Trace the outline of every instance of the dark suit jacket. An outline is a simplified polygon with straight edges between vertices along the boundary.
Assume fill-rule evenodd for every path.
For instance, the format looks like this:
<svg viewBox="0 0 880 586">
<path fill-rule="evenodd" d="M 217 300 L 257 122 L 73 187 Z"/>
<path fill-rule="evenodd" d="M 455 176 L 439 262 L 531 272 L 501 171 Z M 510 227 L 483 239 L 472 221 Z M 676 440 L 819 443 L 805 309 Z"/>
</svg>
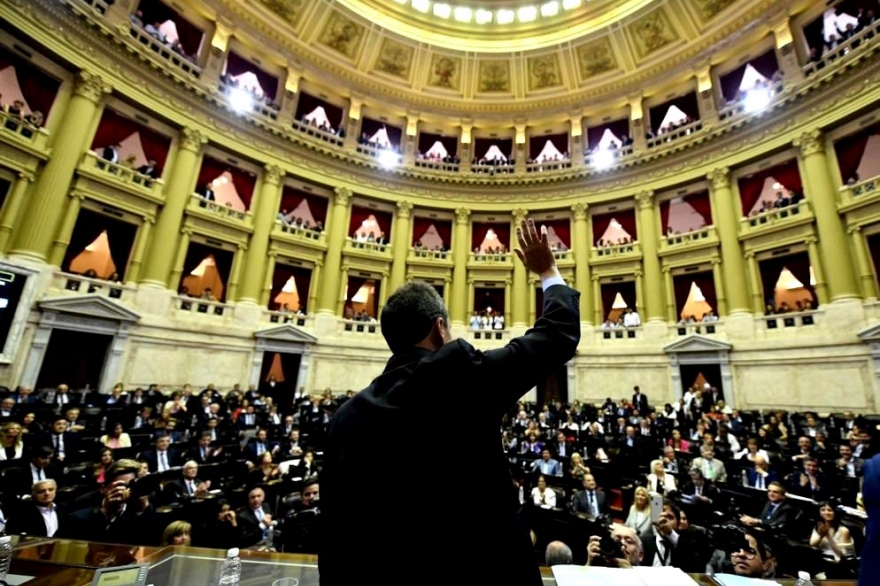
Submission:
<svg viewBox="0 0 880 586">
<path fill-rule="evenodd" d="M 704 480 L 702 495 L 708 497 L 714 504 L 721 495 L 720 490 L 710 481 Z M 689 481 L 682 486 L 680 490 L 680 495 L 692 495 L 696 494 L 696 489 L 692 481 Z"/>
<path fill-rule="evenodd" d="M 261 529 L 254 513 L 249 505 L 238 511 L 238 523 L 242 537 L 242 544 L 246 547 L 253 546 L 261 540 L 263 536 L 263 529 Z M 272 514 L 272 512 L 267 504 L 263 503 L 262 508 L 265 514 Z"/>
<path fill-rule="evenodd" d="M 586 490 L 577 490 L 572 496 L 570 507 L 572 512 L 589 513 L 590 510 L 588 494 Z M 603 515 L 608 512 L 606 494 L 600 489 L 596 489 L 595 494 L 598 507 L 599 515 Z"/>
<path fill-rule="evenodd" d="M 709 553 L 704 536 L 697 532 L 687 530 L 679 532 L 678 542 L 671 552 L 670 565 L 689 573 L 704 573 L 709 559 Z M 642 541 L 644 553 L 641 566 L 651 566 L 657 553 L 656 538 L 653 536 Z"/>
<path fill-rule="evenodd" d="M 148 464 L 149 470 L 152 474 L 158 471 L 158 457 L 156 449 L 151 449 L 142 453 L 141 456 Z M 172 448 L 167 448 L 167 458 L 169 467 L 179 466 L 180 464 L 177 451 Z"/>
<path fill-rule="evenodd" d="M 647 397 L 644 393 L 637 394 L 639 395 L 634 394 L 632 398 L 633 405 L 637 408 L 641 414 L 647 414 L 649 409 Z"/>
<path fill-rule="evenodd" d="M 769 484 L 772 482 L 778 481 L 778 475 L 773 471 L 768 471 L 767 475 L 764 479 L 764 489 L 768 488 Z M 750 487 L 755 488 L 756 486 L 757 474 L 754 469 L 748 469 L 747 472 L 748 482 Z"/>
<path fill-rule="evenodd" d="M 33 479 L 30 466 L 31 464 L 30 460 L 26 460 L 20 467 L 7 471 L 3 478 L 3 484 L 8 486 L 4 486 L 4 491 L 8 494 L 13 494 L 18 497 L 25 495 L 30 495 L 33 484 Z M 54 479 L 60 482 L 61 475 L 57 466 L 51 463 L 44 469 L 45 479 Z"/>
<path fill-rule="evenodd" d="M 509 586 L 542 584 L 527 531 L 520 520 L 518 495 L 500 442 L 499 421 L 521 396 L 574 355 L 580 336 L 579 293 L 559 284 L 545 291 L 543 314 L 532 329 L 503 348 L 482 353 L 460 338 L 435 351 L 414 347 L 391 358 L 382 375 L 340 407 L 328 425 L 321 476 L 321 516 L 325 538 L 319 550 L 320 585 L 325 586 L 348 585 L 359 583 L 410 584 L 413 579 L 404 572 L 387 572 L 387 552 L 415 567 L 431 568 L 432 583 L 460 582 L 460 568 L 447 561 L 467 551 L 481 551 L 481 563 L 470 571 L 469 582 L 503 583 Z M 446 416 L 436 408 L 452 388 L 468 403 L 469 419 L 468 459 L 481 464 L 469 469 L 470 483 L 489 496 L 479 509 L 465 507 L 449 497 L 448 488 L 436 482 L 436 471 L 421 465 L 423 445 L 416 441 L 400 443 L 400 438 L 420 438 L 425 428 L 441 428 Z M 392 470 L 376 466 L 376 446 L 399 445 Z M 388 486 L 396 486 L 394 498 L 387 497 Z M 352 498 L 351 486 L 357 486 L 358 498 Z M 384 503 L 380 506 L 363 506 L 363 503 Z M 455 536 L 437 540 L 438 535 Z"/>
<path fill-rule="evenodd" d="M 784 530 L 786 526 L 792 522 L 797 515 L 798 510 L 784 501 L 778 505 L 769 520 L 766 517 L 771 505 L 768 500 L 761 512 L 760 519 L 762 525 L 771 529 L 778 530 Z"/>
<path fill-rule="evenodd" d="M 35 503 L 31 502 L 23 502 L 11 510 L 9 520 L 6 526 L 6 532 L 11 535 L 18 535 L 25 534 L 29 536 L 36 536 L 47 537 L 47 529 L 42 515 Z M 63 506 L 56 503 L 54 506 L 58 519 L 58 530 L 56 535 L 61 533 L 64 525 L 65 510 Z"/>
<path fill-rule="evenodd" d="M 873 586 L 880 583 L 880 454 L 865 462 L 864 467 L 864 477 L 862 489 L 864 506 L 868 516 L 866 527 L 866 540 L 861 552 L 861 568 L 859 576 L 859 586 Z"/>
</svg>

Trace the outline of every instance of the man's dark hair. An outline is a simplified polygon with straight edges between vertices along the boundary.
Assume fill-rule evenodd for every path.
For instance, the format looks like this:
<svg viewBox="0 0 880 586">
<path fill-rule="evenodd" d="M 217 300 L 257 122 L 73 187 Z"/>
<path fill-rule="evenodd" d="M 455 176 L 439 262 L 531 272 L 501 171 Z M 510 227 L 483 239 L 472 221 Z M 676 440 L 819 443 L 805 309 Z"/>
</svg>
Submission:
<svg viewBox="0 0 880 586">
<path fill-rule="evenodd" d="M 668 508 L 675 518 L 678 523 L 681 519 L 681 511 L 677 505 L 673 501 L 668 499 L 664 499 L 663 506 L 664 510 Z"/>
<path fill-rule="evenodd" d="M 31 452 L 31 459 L 40 458 L 51 459 L 54 455 L 54 448 L 49 445 L 42 445 L 34 448 Z"/>
<path fill-rule="evenodd" d="M 301 492 L 305 492 L 307 488 L 319 484 L 319 480 L 317 476 L 312 476 L 305 481 L 302 486 Z"/>
<path fill-rule="evenodd" d="M 420 281 L 413 281 L 398 288 L 388 299 L 381 314 L 381 331 L 389 347 L 394 354 L 405 352 L 426 337 L 431 331 L 434 321 L 439 317 L 443 317 L 444 323 L 448 323 L 448 313 L 441 297 L 432 286 Z"/>
</svg>

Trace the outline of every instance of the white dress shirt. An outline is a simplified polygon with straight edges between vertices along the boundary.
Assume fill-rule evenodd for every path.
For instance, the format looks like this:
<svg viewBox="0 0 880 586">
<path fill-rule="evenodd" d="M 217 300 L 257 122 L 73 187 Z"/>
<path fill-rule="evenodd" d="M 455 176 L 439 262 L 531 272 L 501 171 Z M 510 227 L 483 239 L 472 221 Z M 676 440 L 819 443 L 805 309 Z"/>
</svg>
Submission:
<svg viewBox="0 0 880 586">
<path fill-rule="evenodd" d="M 654 567 L 667 566 L 671 566 L 672 551 L 667 552 L 666 544 L 663 538 L 659 534 L 655 537 L 656 551 L 652 565 Z M 667 538 L 674 548 L 677 544 L 678 536 L 677 532 L 673 531 Z"/>
<path fill-rule="evenodd" d="M 167 471 L 170 467 L 168 461 L 167 454 L 167 450 L 163 451 L 157 451 L 157 471 L 162 472 Z"/>
<path fill-rule="evenodd" d="M 58 529 L 58 517 L 54 505 L 44 507 L 44 506 L 36 505 L 43 518 L 46 528 L 48 537 L 54 536 Z"/>
</svg>

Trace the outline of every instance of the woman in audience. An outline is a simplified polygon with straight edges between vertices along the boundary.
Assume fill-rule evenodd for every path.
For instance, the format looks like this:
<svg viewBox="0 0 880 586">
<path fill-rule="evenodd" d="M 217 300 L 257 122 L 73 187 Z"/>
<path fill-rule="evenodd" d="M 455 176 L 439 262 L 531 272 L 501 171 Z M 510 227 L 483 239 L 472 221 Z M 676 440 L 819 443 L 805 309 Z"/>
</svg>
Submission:
<svg viewBox="0 0 880 586">
<path fill-rule="evenodd" d="M 565 430 L 577 431 L 581 428 L 578 425 L 574 420 L 571 414 L 569 413 L 566 418 L 566 421 L 559 428 Z"/>
<path fill-rule="evenodd" d="M 682 439 L 680 430 L 676 428 L 672 432 L 672 436 L 668 443 L 676 452 L 689 452 L 690 443 L 686 440 Z"/>
<path fill-rule="evenodd" d="M 164 409 L 169 411 L 171 415 L 177 415 L 179 412 L 182 416 L 187 411 L 186 402 L 181 391 L 174 391 L 171 396 L 171 399 L 165 403 Z"/>
<path fill-rule="evenodd" d="M 217 501 L 215 516 L 205 524 L 202 533 L 197 534 L 197 546 L 221 549 L 225 549 L 241 545 L 242 539 L 242 532 L 238 522 L 237 514 L 226 500 L 221 499 Z"/>
<path fill-rule="evenodd" d="M 735 454 L 733 458 L 738 459 L 745 458 L 751 462 L 755 462 L 755 458 L 759 456 L 763 458 L 765 462 L 770 462 L 770 458 L 768 452 L 759 447 L 759 442 L 757 437 L 749 437 L 747 440 L 747 444 L 746 448 Z"/>
<path fill-rule="evenodd" d="M 649 538 L 655 534 L 651 520 L 650 499 L 648 489 L 640 486 L 635 489 L 634 500 L 625 523 L 626 526 L 634 529 L 642 540 Z"/>
<path fill-rule="evenodd" d="M 295 466 L 291 466 L 288 470 L 288 477 L 296 478 L 296 477 L 305 479 L 319 474 L 319 469 L 315 460 L 315 453 L 311 450 L 307 450 L 304 454 L 299 464 Z"/>
<path fill-rule="evenodd" d="M 786 442 L 788 438 L 788 430 L 775 413 L 768 418 L 768 424 L 770 427 L 770 432 L 773 438 L 782 442 Z"/>
<path fill-rule="evenodd" d="M 99 440 L 100 442 L 109 448 L 114 449 L 131 447 L 132 443 L 129 434 L 123 432 L 123 424 L 116 422 L 111 425 L 111 433 L 101 436 Z"/>
<path fill-rule="evenodd" d="M 570 476 L 580 482 L 581 482 L 584 476 L 591 473 L 589 468 L 584 464 L 580 453 L 574 452 L 571 457 L 570 464 Z"/>
<path fill-rule="evenodd" d="M 272 453 L 269 451 L 265 451 L 260 458 L 259 465 L 253 469 L 251 473 L 253 482 L 257 484 L 269 482 L 280 478 L 280 470 L 278 466 L 273 463 Z"/>
<path fill-rule="evenodd" d="M 99 460 L 94 466 L 93 474 L 96 482 L 100 485 L 104 485 L 105 476 L 105 472 L 112 463 L 113 463 L 114 459 L 112 450 L 108 447 L 102 447 L 99 453 Z"/>
<path fill-rule="evenodd" d="M 556 495 L 555 491 L 548 487 L 544 475 L 539 475 L 537 482 L 537 486 L 532 489 L 531 495 L 534 505 L 547 509 L 556 507 Z"/>
<path fill-rule="evenodd" d="M 18 459 L 22 458 L 23 452 L 23 439 L 22 428 L 20 424 L 15 422 L 6 422 L 0 429 L 0 461 L 7 460 Z"/>
<path fill-rule="evenodd" d="M 665 472 L 663 459 L 656 459 L 651 462 L 651 473 L 647 474 L 648 488 L 650 491 L 666 495 L 677 490 L 676 480 L 674 476 Z"/>
<path fill-rule="evenodd" d="M 237 422 L 239 416 L 247 411 L 247 407 L 250 405 L 250 401 L 247 399 L 242 399 L 238 406 L 234 408 L 230 405 L 230 410 L 232 414 L 232 421 Z"/>
<path fill-rule="evenodd" d="M 22 420 L 22 433 L 26 433 L 37 434 L 43 432 L 43 427 L 40 423 L 36 421 L 36 414 L 32 412 L 27 412 Z"/>
<path fill-rule="evenodd" d="M 761 450 L 779 452 L 780 447 L 772 435 L 772 431 L 769 424 L 763 424 L 758 430 L 758 445 Z"/>
<path fill-rule="evenodd" d="M 169 523 L 163 532 L 161 546 L 174 545 L 180 545 L 189 546 L 191 542 L 191 523 L 180 520 Z"/>
<path fill-rule="evenodd" d="M 842 558 L 855 556 L 854 544 L 849 530 L 840 524 L 836 516 L 836 511 L 829 502 L 822 502 L 819 506 L 819 518 L 814 526 L 810 540 L 810 546 L 821 551 L 827 557 L 833 558 L 836 563 Z"/>
</svg>

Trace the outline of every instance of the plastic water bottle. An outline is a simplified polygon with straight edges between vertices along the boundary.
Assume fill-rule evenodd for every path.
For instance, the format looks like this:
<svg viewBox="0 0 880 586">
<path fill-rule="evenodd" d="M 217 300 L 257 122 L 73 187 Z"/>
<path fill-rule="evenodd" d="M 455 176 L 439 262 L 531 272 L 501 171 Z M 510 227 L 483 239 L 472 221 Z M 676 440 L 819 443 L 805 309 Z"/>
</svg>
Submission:
<svg viewBox="0 0 880 586">
<path fill-rule="evenodd" d="M 234 585 L 239 584 L 241 576 L 241 561 L 239 557 L 239 548 L 232 548 L 227 551 L 227 558 L 224 560 L 220 575 L 219 586 Z"/>
<path fill-rule="evenodd" d="M 0 580 L 5 580 L 9 571 L 13 555 L 12 539 L 11 536 L 0 537 Z"/>
</svg>

